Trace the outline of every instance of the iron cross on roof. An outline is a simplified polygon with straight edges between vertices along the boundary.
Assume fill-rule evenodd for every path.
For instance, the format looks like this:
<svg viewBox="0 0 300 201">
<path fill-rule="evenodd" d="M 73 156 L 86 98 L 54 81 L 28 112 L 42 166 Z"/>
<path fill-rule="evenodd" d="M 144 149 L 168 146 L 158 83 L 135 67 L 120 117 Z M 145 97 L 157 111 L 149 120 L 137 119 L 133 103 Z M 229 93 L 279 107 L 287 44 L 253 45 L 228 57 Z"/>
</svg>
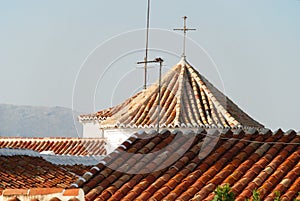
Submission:
<svg viewBox="0 0 300 201">
<path fill-rule="evenodd" d="M 193 29 L 187 28 L 186 24 L 187 16 L 185 16 L 183 17 L 184 21 L 184 27 L 179 29 L 172 29 L 178 31 L 183 31 L 184 33 L 183 48 L 183 52 L 182 56 L 185 57 L 186 55 L 185 56 L 186 46 L 186 39 L 187 31 L 190 31 L 195 30 L 197 29 Z"/>
</svg>

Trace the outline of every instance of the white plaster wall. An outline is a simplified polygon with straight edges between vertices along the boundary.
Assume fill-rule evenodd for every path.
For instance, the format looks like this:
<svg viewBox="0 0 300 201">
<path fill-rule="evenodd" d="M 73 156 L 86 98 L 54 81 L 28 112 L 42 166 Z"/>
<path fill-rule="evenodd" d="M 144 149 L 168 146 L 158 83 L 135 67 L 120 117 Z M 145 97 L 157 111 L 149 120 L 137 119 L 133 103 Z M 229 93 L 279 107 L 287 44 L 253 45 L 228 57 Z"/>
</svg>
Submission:
<svg viewBox="0 0 300 201">
<path fill-rule="evenodd" d="M 111 153 L 113 151 L 121 144 L 129 138 L 134 132 L 132 129 L 107 129 L 109 130 L 104 130 L 104 138 L 106 139 L 107 145 L 106 143 L 106 148 L 107 154 Z"/>
<path fill-rule="evenodd" d="M 139 128 L 127 128 L 123 129 L 105 129 L 103 133 L 104 133 L 104 137 L 106 141 L 107 144 L 106 147 L 107 154 L 111 153 L 113 151 L 120 145 L 125 141 L 132 135 L 139 132 L 154 133 L 156 133 L 156 129 L 154 128 L 147 128 L 143 129 Z M 192 131 L 195 132 L 197 132 L 198 128 L 197 129 L 193 128 L 181 128 L 180 127 L 180 131 L 184 133 L 188 133 Z M 168 130 L 172 132 L 174 130 L 179 130 L 178 128 L 174 129 L 167 129 Z M 165 129 L 161 129 L 160 131 L 165 130 Z"/>
<path fill-rule="evenodd" d="M 83 126 L 83 138 L 103 138 L 103 135 L 99 127 L 99 123 L 96 121 L 84 121 L 86 122 L 82 122 Z"/>
</svg>

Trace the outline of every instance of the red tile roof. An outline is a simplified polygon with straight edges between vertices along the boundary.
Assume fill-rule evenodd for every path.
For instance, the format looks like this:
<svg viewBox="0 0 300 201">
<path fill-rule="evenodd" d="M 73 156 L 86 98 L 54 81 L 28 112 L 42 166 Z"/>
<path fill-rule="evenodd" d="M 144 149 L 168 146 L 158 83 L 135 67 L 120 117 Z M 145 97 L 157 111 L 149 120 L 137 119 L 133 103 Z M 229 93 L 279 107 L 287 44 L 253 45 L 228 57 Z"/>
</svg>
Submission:
<svg viewBox="0 0 300 201">
<path fill-rule="evenodd" d="M 162 79 L 161 96 L 160 125 L 167 128 L 188 127 L 213 126 L 222 128 L 227 127 L 255 127 L 260 128 L 264 126 L 254 120 L 244 112 L 227 97 L 212 85 L 206 78 L 201 75 L 183 58 L 179 63 L 172 68 Z M 99 120 L 101 128 L 151 128 L 156 127 L 157 122 L 158 104 L 158 82 L 145 90 L 128 99 L 123 103 L 117 106 L 99 112 L 95 114 L 78 116 L 80 121 L 91 120 Z"/>
<path fill-rule="evenodd" d="M 78 165 L 60 165 L 58 166 L 65 170 L 71 173 L 77 175 L 75 176 L 80 176 L 84 174 L 90 170 L 93 166 L 88 166 L 80 164 L 81 165 L 76 164 Z"/>
<path fill-rule="evenodd" d="M 97 138 L 37 138 L 5 137 L 0 137 L 0 148 L 12 148 L 29 149 L 37 152 L 50 151 L 54 152 L 55 154 L 62 155 L 72 155 L 79 156 L 94 155 L 92 156 L 99 155 L 106 155 L 105 144 L 105 140 Z"/>
<path fill-rule="evenodd" d="M 259 190 L 262 200 L 272 200 L 275 191 L 279 191 L 283 200 L 294 200 L 300 190 L 300 137 L 293 130 L 285 133 L 280 130 L 273 133 L 266 129 L 258 131 L 254 130 L 221 130 L 209 129 L 207 130 L 200 130 L 196 133 L 192 132 L 185 134 L 179 131 L 175 132 L 163 131 L 158 134 L 135 133 L 117 149 L 106 157 L 96 166 L 82 176 L 72 187 L 79 187 L 84 190 L 86 200 L 121 200 L 125 201 L 140 200 L 175 200 L 179 201 L 188 200 L 211 200 L 214 195 L 213 191 L 219 184 L 229 183 L 238 201 L 250 197 L 254 188 Z"/>
<path fill-rule="evenodd" d="M 63 168 L 64 166 L 55 165 L 47 161 L 40 157 L 22 156 L 0 156 L 0 190 L 9 188 L 13 189 L 34 188 L 54 188 L 52 187 L 64 188 L 68 187 L 72 183 L 77 180 L 78 176 L 75 173 L 85 173 L 91 167 L 81 166 L 76 166 L 67 168 Z M 83 168 L 80 170 L 78 169 Z"/>
</svg>

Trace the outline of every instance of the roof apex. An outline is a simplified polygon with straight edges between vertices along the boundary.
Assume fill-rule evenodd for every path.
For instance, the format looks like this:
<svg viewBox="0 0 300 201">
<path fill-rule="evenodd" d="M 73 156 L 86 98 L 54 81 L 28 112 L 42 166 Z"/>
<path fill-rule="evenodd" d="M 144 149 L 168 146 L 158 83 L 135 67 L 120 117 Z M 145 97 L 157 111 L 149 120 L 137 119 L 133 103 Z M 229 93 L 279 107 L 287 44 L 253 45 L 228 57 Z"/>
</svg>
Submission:
<svg viewBox="0 0 300 201">
<path fill-rule="evenodd" d="M 181 58 L 178 64 L 182 64 L 180 65 L 184 66 L 188 63 L 186 59 L 186 56 L 181 56 Z"/>
</svg>

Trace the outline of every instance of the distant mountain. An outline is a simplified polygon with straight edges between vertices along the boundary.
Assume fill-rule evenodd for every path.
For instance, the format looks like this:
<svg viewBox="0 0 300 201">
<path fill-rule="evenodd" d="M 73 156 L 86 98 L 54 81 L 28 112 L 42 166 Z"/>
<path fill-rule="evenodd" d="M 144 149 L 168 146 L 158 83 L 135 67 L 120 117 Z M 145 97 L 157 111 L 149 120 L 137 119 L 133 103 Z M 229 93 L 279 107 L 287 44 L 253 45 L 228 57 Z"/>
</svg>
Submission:
<svg viewBox="0 0 300 201">
<path fill-rule="evenodd" d="M 4 104 L 0 104 L 0 136 L 9 136 L 32 137 L 82 137 L 82 127 L 80 123 L 75 119 L 76 126 L 74 125 L 73 114 L 72 110 L 68 108 L 60 107 L 44 107 L 24 106 L 20 106 Z M 74 112 L 76 118 L 79 113 L 78 112 Z M 78 129 L 78 134 L 77 132 L 76 128 Z"/>
</svg>

